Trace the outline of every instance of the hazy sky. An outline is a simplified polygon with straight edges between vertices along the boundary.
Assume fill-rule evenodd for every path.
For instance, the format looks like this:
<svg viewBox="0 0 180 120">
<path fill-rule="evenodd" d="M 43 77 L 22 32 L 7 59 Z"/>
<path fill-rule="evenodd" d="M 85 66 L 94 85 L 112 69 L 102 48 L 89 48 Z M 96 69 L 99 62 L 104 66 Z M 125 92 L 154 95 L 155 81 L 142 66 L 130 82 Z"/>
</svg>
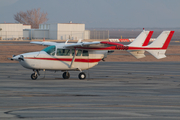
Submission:
<svg viewBox="0 0 180 120">
<path fill-rule="evenodd" d="M 49 19 L 47 23 L 66 23 L 72 21 L 75 23 L 85 23 L 87 28 L 133 28 L 140 27 L 138 28 L 149 27 L 158 27 L 162 28 L 173 27 L 180 27 L 180 0 L 0 0 L 0 23 L 14 23 L 15 21 L 13 17 L 17 12 L 22 11 L 30 10 L 36 8 L 41 8 L 41 11 L 48 12 L 48 19 Z"/>
</svg>

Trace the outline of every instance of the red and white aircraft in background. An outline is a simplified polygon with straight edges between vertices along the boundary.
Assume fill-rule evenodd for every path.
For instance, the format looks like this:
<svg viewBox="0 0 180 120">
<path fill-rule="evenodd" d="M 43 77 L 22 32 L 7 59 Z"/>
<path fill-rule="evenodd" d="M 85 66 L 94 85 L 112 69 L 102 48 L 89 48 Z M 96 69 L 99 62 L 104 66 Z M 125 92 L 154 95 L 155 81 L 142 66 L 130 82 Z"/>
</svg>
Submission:
<svg viewBox="0 0 180 120">
<path fill-rule="evenodd" d="M 81 40 L 80 40 L 76 43 L 68 43 L 67 44 L 68 40 L 64 43 L 48 42 L 31 42 L 31 43 L 50 46 L 41 51 L 35 52 L 26 53 L 14 56 L 10 59 L 13 60 L 17 60 L 24 67 L 30 69 L 32 69 L 34 72 L 31 76 L 32 79 L 35 80 L 37 79 L 40 70 L 62 71 L 64 72 L 62 76 L 63 76 L 64 79 L 69 79 L 70 75 L 68 71 L 80 71 L 79 75 L 79 79 L 84 79 L 86 78 L 86 74 L 82 71 L 93 67 L 98 64 L 99 61 L 102 60 L 107 57 L 108 52 L 116 50 L 126 50 L 138 59 L 141 58 L 145 57 L 144 52 L 146 51 L 153 55 L 154 57 L 158 59 L 165 58 L 165 53 L 167 48 L 174 33 L 174 31 L 163 31 L 158 37 L 155 41 L 148 45 L 150 39 L 153 33 L 153 31 L 147 31 L 143 30 L 140 34 L 133 42 L 128 45 L 124 45 L 119 43 L 103 41 L 99 42 L 81 42 Z"/>
</svg>

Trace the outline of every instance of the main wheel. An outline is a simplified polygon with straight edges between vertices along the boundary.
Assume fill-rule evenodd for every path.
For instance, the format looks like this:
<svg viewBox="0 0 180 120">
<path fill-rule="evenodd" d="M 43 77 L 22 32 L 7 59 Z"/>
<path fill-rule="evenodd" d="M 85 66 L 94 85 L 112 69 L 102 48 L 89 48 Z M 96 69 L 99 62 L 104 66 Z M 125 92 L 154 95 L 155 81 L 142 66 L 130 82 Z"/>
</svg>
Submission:
<svg viewBox="0 0 180 120">
<path fill-rule="evenodd" d="M 38 75 L 34 73 L 32 75 L 31 73 L 31 78 L 32 80 L 36 80 L 38 77 Z"/>
<path fill-rule="evenodd" d="M 81 72 L 78 77 L 80 78 L 78 79 L 84 80 L 86 78 L 86 74 L 83 72 Z"/>
<path fill-rule="evenodd" d="M 69 72 L 64 72 L 62 76 L 63 76 L 64 79 L 69 79 L 70 77 L 70 76 Z"/>
</svg>

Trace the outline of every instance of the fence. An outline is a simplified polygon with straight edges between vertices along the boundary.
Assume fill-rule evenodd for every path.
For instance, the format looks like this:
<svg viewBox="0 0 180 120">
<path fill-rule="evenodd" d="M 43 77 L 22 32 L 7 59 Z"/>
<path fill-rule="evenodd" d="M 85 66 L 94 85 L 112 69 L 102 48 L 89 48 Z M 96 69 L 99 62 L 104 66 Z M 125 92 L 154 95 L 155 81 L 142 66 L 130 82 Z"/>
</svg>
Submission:
<svg viewBox="0 0 180 120">
<path fill-rule="evenodd" d="M 54 37 L 54 38 L 51 36 L 53 33 L 55 37 L 56 36 L 55 33 L 55 31 L 50 33 L 50 39 L 51 38 L 59 40 L 64 40 L 69 39 L 73 40 L 84 39 L 109 39 L 109 31 L 98 31 L 92 30 L 94 31 L 87 30 L 85 31 L 61 31 L 57 32 L 57 38 Z"/>
<path fill-rule="evenodd" d="M 109 31 L 100 31 L 94 30 L 90 32 L 90 39 L 109 39 Z"/>
<path fill-rule="evenodd" d="M 73 40 L 84 39 L 90 39 L 90 31 L 60 31 L 58 32 L 57 33 L 57 40 L 64 40 L 69 39 Z"/>
<path fill-rule="evenodd" d="M 48 30 L 34 29 L 28 29 L 30 30 L 16 31 L 0 31 L 0 40 L 26 40 L 37 39 L 41 39 L 46 38 L 44 39 L 61 40 L 65 40 L 69 39 L 73 40 L 84 39 L 109 39 L 109 31 L 99 31 L 95 30 L 91 31 L 90 30 L 80 31 L 52 31 Z"/>
</svg>

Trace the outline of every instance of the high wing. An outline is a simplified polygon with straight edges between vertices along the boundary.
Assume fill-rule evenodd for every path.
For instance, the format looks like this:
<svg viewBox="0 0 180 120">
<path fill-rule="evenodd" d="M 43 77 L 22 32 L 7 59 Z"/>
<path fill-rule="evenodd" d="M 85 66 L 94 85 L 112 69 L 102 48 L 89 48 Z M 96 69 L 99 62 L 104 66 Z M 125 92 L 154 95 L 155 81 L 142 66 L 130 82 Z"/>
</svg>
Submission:
<svg viewBox="0 0 180 120">
<path fill-rule="evenodd" d="M 87 42 L 73 43 L 63 43 L 49 42 L 31 42 L 29 43 L 36 44 L 49 46 L 54 45 L 58 45 L 62 44 L 64 48 L 77 47 L 82 47 L 95 44 L 100 44 L 100 42 Z"/>
<path fill-rule="evenodd" d="M 31 42 L 29 43 L 42 45 L 46 46 L 57 45 L 59 43 L 53 42 L 39 42 L 33 41 L 35 42 Z"/>
<path fill-rule="evenodd" d="M 113 45 L 123 46 L 122 47 L 125 45 L 113 42 L 100 41 L 92 42 L 81 42 L 81 38 L 77 43 L 68 43 L 67 44 L 68 40 L 64 43 L 48 42 L 30 42 L 30 43 L 42 45 L 63 45 L 63 48 L 81 48 L 86 49 L 87 46 L 89 49 L 104 50 L 116 50 L 116 46 Z M 138 47 L 145 46 L 148 44 L 153 32 L 154 31 L 147 31 L 143 30 L 141 33 L 129 46 L 134 46 Z M 91 45 L 95 45 L 98 44 L 107 44 L 112 46 L 106 47 L 97 47 L 97 46 L 93 48 L 94 47 L 88 47 Z"/>
<path fill-rule="evenodd" d="M 67 44 L 66 43 L 64 47 L 68 48 L 71 47 L 86 47 L 90 45 L 98 44 L 102 43 L 98 41 L 96 42 L 85 42 L 77 43 Z"/>
</svg>

